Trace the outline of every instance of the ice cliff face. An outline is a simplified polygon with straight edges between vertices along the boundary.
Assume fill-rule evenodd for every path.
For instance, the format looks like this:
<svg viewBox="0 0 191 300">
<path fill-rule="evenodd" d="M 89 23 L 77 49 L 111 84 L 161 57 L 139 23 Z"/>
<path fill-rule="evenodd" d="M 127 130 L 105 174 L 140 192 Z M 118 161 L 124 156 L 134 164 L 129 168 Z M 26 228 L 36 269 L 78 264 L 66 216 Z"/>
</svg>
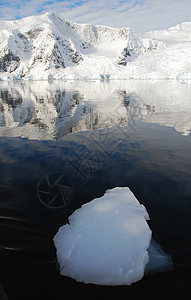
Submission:
<svg viewBox="0 0 191 300">
<path fill-rule="evenodd" d="M 144 36 L 137 36 L 128 28 L 124 28 L 118 29 L 105 26 L 94 26 L 86 24 L 79 24 L 68 21 L 51 12 L 38 16 L 34 16 L 15 21 L 0 21 L 0 80 L 25 79 L 66 79 L 133 78 L 148 78 L 148 74 L 153 74 L 161 78 L 169 76 L 168 68 L 171 71 L 169 64 L 166 71 L 158 62 L 159 58 L 163 57 L 169 59 L 172 52 L 176 59 L 175 49 L 171 49 L 169 54 L 168 37 L 169 30 L 165 33 L 151 32 Z M 191 38 L 189 34 L 185 37 L 184 33 L 188 28 L 178 26 L 176 31 L 179 37 L 180 31 L 184 38 L 179 46 L 180 50 L 186 39 L 187 43 L 191 41 Z M 186 49 L 183 66 L 180 71 L 186 73 L 190 72 L 191 66 L 187 64 L 188 54 L 189 53 Z M 174 36 L 170 35 L 171 40 L 176 41 L 177 34 L 175 31 Z M 173 65 L 173 71 L 177 66 L 179 74 L 180 62 L 178 66 Z M 160 39 L 156 39 L 159 34 Z M 159 72 L 156 72 L 158 67 Z"/>
</svg>

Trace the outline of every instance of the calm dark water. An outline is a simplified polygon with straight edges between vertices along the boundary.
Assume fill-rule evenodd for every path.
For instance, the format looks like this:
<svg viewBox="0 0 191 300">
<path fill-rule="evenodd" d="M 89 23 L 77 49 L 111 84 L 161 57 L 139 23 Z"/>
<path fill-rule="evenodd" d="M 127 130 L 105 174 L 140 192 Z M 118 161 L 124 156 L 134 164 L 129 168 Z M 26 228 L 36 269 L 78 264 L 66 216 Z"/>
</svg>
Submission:
<svg viewBox="0 0 191 300">
<path fill-rule="evenodd" d="M 145 122 L 135 118 L 123 126 L 116 123 L 102 129 L 91 125 L 91 129 L 70 134 L 60 134 L 51 139 L 31 139 L 11 134 L 3 134 L 0 138 L 0 274 L 0 280 L 10 299 L 57 299 L 70 298 L 78 293 L 82 296 L 114 296 L 123 298 L 146 295 L 153 293 L 164 295 L 168 292 L 172 295 L 188 293 L 191 288 L 190 272 L 191 268 L 191 159 L 191 135 L 183 135 L 170 126 L 164 126 L 154 123 Z M 150 275 L 129 287 L 102 287 L 77 283 L 71 279 L 60 276 L 55 260 L 55 249 L 52 240 L 59 227 L 67 222 L 69 215 L 83 204 L 103 195 L 106 190 L 118 186 L 128 186 L 133 192 L 139 201 L 144 204 L 150 216 L 149 224 L 155 239 L 172 258 L 175 266 L 173 270 L 165 273 Z M 59 133 L 64 131 L 64 125 L 59 127 Z"/>
</svg>

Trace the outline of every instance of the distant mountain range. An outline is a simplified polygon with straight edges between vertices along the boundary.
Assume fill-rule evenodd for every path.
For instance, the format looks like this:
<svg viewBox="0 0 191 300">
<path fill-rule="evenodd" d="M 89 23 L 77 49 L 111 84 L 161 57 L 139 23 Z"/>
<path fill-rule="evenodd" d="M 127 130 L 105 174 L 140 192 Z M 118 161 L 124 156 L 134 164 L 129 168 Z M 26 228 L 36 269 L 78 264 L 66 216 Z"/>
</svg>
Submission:
<svg viewBox="0 0 191 300">
<path fill-rule="evenodd" d="M 96 26 L 85 24 L 79 24 L 72 22 L 60 17 L 52 12 L 39 16 L 35 16 L 13 21 L 0 21 L 0 80 L 21 80 L 81 79 L 159 79 L 164 78 L 179 79 L 191 79 L 191 22 L 187 22 L 165 30 L 148 32 L 143 35 L 135 35 L 130 28 L 124 28 L 118 29 L 100 25 Z"/>
</svg>

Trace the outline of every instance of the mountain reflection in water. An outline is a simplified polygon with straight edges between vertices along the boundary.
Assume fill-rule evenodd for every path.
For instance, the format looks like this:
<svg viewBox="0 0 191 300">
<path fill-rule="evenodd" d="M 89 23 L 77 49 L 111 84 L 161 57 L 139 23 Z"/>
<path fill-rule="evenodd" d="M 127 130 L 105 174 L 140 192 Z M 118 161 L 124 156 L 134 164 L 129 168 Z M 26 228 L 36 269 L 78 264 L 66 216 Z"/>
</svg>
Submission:
<svg viewBox="0 0 191 300">
<path fill-rule="evenodd" d="M 125 126 L 129 124 L 133 124 L 138 119 L 150 123 L 158 123 L 167 126 L 173 127 L 178 131 L 186 135 L 190 133 L 191 123 L 189 113 L 191 113 L 190 97 L 191 91 L 191 84 L 187 83 L 185 84 L 175 81 L 171 82 L 167 81 L 159 81 L 155 82 L 145 81 L 129 81 L 83 82 L 79 81 L 63 82 L 30 82 L 8 83 L 4 82 L 0 84 L 0 136 L 19 136 L 26 137 L 30 139 L 54 139 L 58 140 L 66 134 L 95 129 L 103 129 L 114 125 Z"/>
</svg>

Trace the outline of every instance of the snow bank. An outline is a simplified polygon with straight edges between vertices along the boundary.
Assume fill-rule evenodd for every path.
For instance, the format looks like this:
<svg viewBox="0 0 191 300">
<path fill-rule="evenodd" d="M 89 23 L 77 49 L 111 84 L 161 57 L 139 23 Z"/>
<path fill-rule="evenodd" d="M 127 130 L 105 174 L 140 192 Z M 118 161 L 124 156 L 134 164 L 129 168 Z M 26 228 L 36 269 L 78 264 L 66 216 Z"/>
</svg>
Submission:
<svg viewBox="0 0 191 300">
<path fill-rule="evenodd" d="M 79 281 L 103 285 L 117 285 L 130 284 L 139 280 L 143 277 L 146 265 L 149 259 L 147 249 L 149 247 L 151 236 L 151 231 L 146 221 L 149 217 L 144 206 L 139 203 L 129 188 L 117 188 L 107 191 L 105 195 L 86 204 L 72 214 L 69 219 L 70 224 L 65 225 L 60 228 L 54 239 L 54 242 L 57 249 L 57 256 L 60 267 L 61 274 L 71 277 Z"/>
</svg>

